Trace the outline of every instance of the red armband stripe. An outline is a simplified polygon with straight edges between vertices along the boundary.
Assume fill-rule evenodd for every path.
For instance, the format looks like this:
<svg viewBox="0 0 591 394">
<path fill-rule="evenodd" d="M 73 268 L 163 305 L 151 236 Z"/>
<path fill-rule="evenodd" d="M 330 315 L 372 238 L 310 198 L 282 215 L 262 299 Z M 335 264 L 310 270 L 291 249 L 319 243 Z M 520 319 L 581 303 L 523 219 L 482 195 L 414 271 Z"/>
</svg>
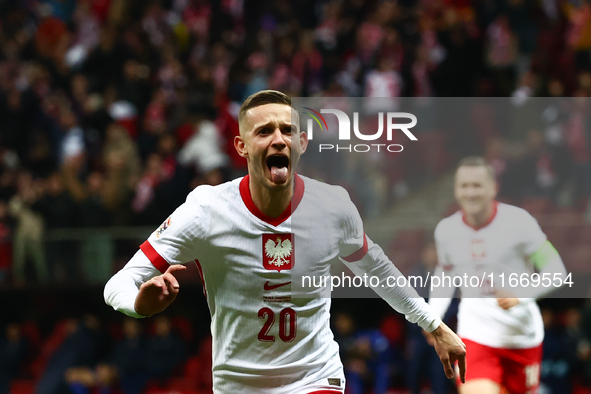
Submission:
<svg viewBox="0 0 591 394">
<path fill-rule="evenodd" d="M 367 253 L 368 249 L 368 244 L 366 235 L 364 233 L 364 243 L 362 247 L 360 249 L 346 257 L 342 257 L 342 259 L 348 262 L 353 262 L 361 260 Z"/>
<path fill-rule="evenodd" d="M 140 249 L 157 269 L 162 273 L 166 272 L 170 265 L 153 247 L 147 240 L 142 244 L 140 245 Z"/>
</svg>

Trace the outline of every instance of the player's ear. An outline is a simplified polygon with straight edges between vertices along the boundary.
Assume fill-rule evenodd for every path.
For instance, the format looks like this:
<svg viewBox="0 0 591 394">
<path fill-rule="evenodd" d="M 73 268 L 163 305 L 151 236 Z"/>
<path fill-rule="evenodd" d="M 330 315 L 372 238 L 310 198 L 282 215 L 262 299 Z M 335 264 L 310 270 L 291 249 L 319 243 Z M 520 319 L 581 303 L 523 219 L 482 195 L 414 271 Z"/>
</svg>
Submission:
<svg viewBox="0 0 591 394">
<path fill-rule="evenodd" d="M 243 138 L 239 135 L 234 137 L 234 146 L 240 156 L 244 158 L 248 158 L 248 153 Z"/>
<path fill-rule="evenodd" d="M 300 132 L 300 137 L 299 135 L 301 148 L 301 153 L 303 153 L 306 151 L 308 144 L 309 141 L 306 132 Z"/>
</svg>

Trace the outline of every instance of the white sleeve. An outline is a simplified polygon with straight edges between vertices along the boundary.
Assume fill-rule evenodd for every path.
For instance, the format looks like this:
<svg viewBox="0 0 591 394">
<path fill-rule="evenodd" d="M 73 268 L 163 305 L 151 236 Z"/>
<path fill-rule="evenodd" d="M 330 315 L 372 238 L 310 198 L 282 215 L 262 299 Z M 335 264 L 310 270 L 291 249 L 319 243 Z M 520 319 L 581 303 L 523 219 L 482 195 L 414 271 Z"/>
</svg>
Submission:
<svg viewBox="0 0 591 394">
<path fill-rule="evenodd" d="M 160 273 L 140 249 L 126 265 L 126 266 L 113 276 L 106 284 L 104 290 L 104 296 L 105 302 L 116 310 L 132 317 L 139 318 L 146 317 L 139 314 L 135 311 L 135 301 L 141 284 L 153 277 L 159 275 Z"/>
<path fill-rule="evenodd" d="M 336 204 L 341 204 L 344 215 L 341 220 L 338 228 L 343 232 L 339 246 L 339 255 L 348 261 L 354 260 L 358 260 L 358 257 L 363 255 L 367 250 L 367 245 L 362 220 L 356 206 L 352 202 L 347 192 L 343 189 L 338 188 L 339 193 L 338 197 L 342 200 L 337 200 Z"/>
<path fill-rule="evenodd" d="M 362 276 L 366 274 L 371 277 L 376 277 L 380 279 L 380 284 L 371 288 L 393 308 L 400 313 L 404 314 L 407 320 L 418 325 L 430 333 L 441 325 L 441 320 L 433 311 L 423 298 L 419 296 L 415 289 L 410 286 L 406 287 L 397 287 L 395 278 L 402 276 L 400 272 L 384 253 L 382 249 L 376 244 L 372 242 L 369 238 L 365 237 L 367 248 L 367 253 L 356 261 L 341 259 L 346 266 L 354 273 L 358 276 Z"/>
<path fill-rule="evenodd" d="M 430 291 L 429 300 L 429 304 L 433 309 L 436 315 L 443 319 L 444 316 L 451 303 L 455 289 L 454 287 L 441 286 L 437 288 Z M 433 276 L 442 277 L 444 271 L 442 267 L 438 265 L 435 270 Z"/>
<path fill-rule="evenodd" d="M 456 288 L 452 286 L 444 286 L 444 281 L 440 281 L 441 286 L 434 288 L 430 285 L 429 305 L 431 305 L 439 318 L 443 318 L 452 300 Z M 451 262 L 445 250 L 442 234 L 445 232 L 441 221 L 436 228 L 434 235 L 437 251 L 438 263 L 432 276 L 442 278 L 447 271 L 452 271 L 454 268 L 453 262 Z"/>
<path fill-rule="evenodd" d="M 170 265 L 186 263 L 197 259 L 198 250 L 206 238 L 209 226 L 210 217 L 207 213 L 208 207 L 203 205 L 215 198 L 207 191 L 212 187 L 200 186 L 189 194 L 185 203 L 178 207 L 162 224 L 159 228 L 150 235 L 147 241 L 142 244 L 140 248 L 155 267 L 163 274 Z"/>
<path fill-rule="evenodd" d="M 528 257 L 532 255 L 544 244 L 547 239 L 547 237 L 540 227 L 536 219 L 525 210 L 521 210 L 522 216 L 518 216 L 519 220 L 518 235 L 520 238 L 520 243 L 525 257 Z"/>
</svg>

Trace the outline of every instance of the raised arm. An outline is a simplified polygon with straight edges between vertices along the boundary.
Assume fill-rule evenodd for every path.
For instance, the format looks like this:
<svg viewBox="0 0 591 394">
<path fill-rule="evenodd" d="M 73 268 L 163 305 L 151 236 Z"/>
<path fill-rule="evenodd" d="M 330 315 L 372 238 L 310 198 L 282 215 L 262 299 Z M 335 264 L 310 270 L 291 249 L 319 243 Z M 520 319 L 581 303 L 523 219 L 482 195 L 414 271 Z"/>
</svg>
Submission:
<svg viewBox="0 0 591 394">
<path fill-rule="evenodd" d="M 198 246 L 207 222 L 193 192 L 187 199 L 157 230 L 153 232 L 123 269 L 113 276 L 105 286 L 104 294 L 105 302 L 128 316 L 137 317 L 149 316 L 162 311 L 172 303 L 178 294 L 180 286 L 173 273 L 186 269 L 182 264 L 195 260 Z"/>
</svg>

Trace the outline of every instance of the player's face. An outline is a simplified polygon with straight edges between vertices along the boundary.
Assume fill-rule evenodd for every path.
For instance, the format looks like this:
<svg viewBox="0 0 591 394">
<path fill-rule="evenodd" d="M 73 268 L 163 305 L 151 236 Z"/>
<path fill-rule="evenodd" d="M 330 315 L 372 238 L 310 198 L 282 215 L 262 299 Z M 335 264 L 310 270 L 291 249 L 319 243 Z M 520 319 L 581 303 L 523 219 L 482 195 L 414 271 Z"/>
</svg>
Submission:
<svg viewBox="0 0 591 394">
<path fill-rule="evenodd" d="M 296 126 L 292 126 L 292 110 L 290 106 L 279 104 L 267 104 L 253 108 L 246 112 L 243 131 L 241 137 L 236 137 L 235 146 L 241 156 L 247 158 L 249 174 L 253 180 L 260 183 L 268 188 L 276 190 L 285 188 L 289 186 L 293 177 L 293 172 L 297 165 L 300 155 L 305 151 L 307 144 L 307 135 L 298 131 Z"/>
<path fill-rule="evenodd" d="M 493 202 L 496 195 L 497 188 L 496 183 L 492 178 L 485 167 L 461 167 L 456 171 L 455 184 L 455 197 L 463 211 L 469 215 L 477 215 L 486 211 Z"/>
</svg>

